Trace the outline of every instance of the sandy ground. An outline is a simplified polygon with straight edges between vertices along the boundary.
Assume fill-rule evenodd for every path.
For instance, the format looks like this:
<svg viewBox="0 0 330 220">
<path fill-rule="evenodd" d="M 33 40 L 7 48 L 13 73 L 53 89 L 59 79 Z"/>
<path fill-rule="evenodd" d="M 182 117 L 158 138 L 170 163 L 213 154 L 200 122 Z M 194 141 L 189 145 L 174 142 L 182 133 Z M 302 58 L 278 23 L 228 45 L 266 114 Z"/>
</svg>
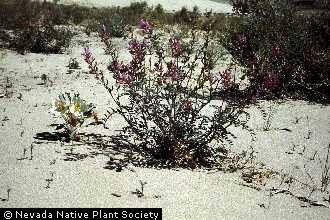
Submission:
<svg viewBox="0 0 330 220">
<path fill-rule="evenodd" d="M 330 207 L 329 202 L 325 201 L 330 195 L 326 192 L 315 192 L 309 196 L 310 188 L 297 183 L 279 185 L 280 180 L 277 175 L 268 179 L 264 179 L 259 191 L 250 187 L 242 186 L 244 182 L 240 176 L 241 172 L 227 173 L 218 171 L 173 169 L 156 169 L 136 167 L 131 165 L 119 172 L 114 170 L 106 169 L 109 156 L 115 156 L 113 147 L 103 148 L 95 144 L 66 143 L 36 139 L 37 134 L 44 132 L 55 133 L 55 127 L 51 124 L 59 124 L 63 122 L 61 118 L 52 114 L 52 105 L 57 95 L 64 91 L 79 92 L 83 98 L 97 106 L 97 111 L 103 114 L 112 104 L 106 91 L 89 73 L 81 57 L 82 47 L 90 46 L 101 66 L 105 67 L 107 60 L 100 41 L 94 36 L 88 38 L 85 34 L 81 33 L 74 38 L 71 46 L 64 55 L 46 55 L 29 53 L 24 56 L 8 50 L 0 50 L 0 95 L 4 93 L 7 84 L 8 97 L 0 97 L 0 207 L 162 207 L 163 219 L 329 219 L 330 209 L 325 207 L 316 207 L 285 193 L 271 194 L 269 190 L 276 185 L 281 189 L 289 189 L 296 196 L 307 197 L 315 203 Z M 252 147 L 256 152 L 256 161 L 263 162 L 266 166 L 283 174 L 291 175 L 304 184 L 320 186 L 320 176 L 327 147 L 330 141 L 330 107 L 307 103 L 300 101 L 285 101 L 277 105 L 270 131 L 263 131 L 264 121 L 259 110 L 255 107 L 250 108 L 251 117 L 250 126 L 256 134 L 256 140 L 252 143 L 249 133 L 237 128 L 230 128 L 237 136 L 232 145 L 225 146 L 230 150 L 239 153 Z M 95 134 L 88 140 L 92 143 L 97 134 L 110 136 L 122 127 L 122 118 L 115 116 L 107 123 L 108 129 L 104 129 L 102 125 L 90 126 L 81 130 L 86 134 Z M 71 57 L 78 59 L 81 68 L 69 74 L 66 66 Z M 139 180 L 147 182 L 143 198 L 139 198 L 131 193 L 140 187 Z M 45 86 L 41 84 L 41 74 L 46 74 L 49 80 Z M 265 108 L 271 103 L 262 101 L 261 105 Z M 7 202 L 7 189 L 11 189 L 10 197 Z M 117 40 L 118 44 L 126 45 L 124 41 Z M 311 160 L 316 151 L 316 159 Z M 27 159 L 23 159 L 25 150 Z M 121 195 L 116 198 L 113 193 Z"/>
<path fill-rule="evenodd" d="M 208 0 L 170 0 L 165 0 L 167 1 L 161 0 L 60 0 L 59 3 L 64 4 L 74 4 L 78 3 L 81 5 L 93 7 L 97 7 L 120 6 L 129 6 L 133 2 L 143 2 L 143 1 L 147 2 L 149 6 L 155 6 L 161 4 L 165 10 L 170 11 L 175 11 L 179 10 L 183 7 L 186 7 L 190 10 L 194 9 L 192 8 L 197 5 L 201 12 L 205 12 L 207 10 L 211 10 L 214 12 L 232 13 L 232 6 L 227 4 Z"/>
</svg>

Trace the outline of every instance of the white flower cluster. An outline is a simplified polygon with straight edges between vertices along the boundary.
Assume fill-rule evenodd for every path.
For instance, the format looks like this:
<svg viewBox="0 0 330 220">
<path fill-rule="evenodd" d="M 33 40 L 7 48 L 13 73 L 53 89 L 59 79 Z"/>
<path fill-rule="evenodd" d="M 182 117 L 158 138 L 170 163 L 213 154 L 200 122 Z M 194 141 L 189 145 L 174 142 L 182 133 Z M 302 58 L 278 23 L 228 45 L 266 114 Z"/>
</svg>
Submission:
<svg viewBox="0 0 330 220">
<path fill-rule="evenodd" d="M 79 128 L 82 126 L 86 119 L 96 116 L 95 115 L 94 111 L 93 113 L 94 105 L 92 104 L 87 104 L 86 101 L 80 98 L 79 94 L 76 94 L 72 95 L 69 93 L 60 94 L 57 100 L 55 100 L 54 107 L 54 112 L 60 113 L 60 114 L 65 121 L 65 126 L 68 131 L 69 131 L 70 135 L 70 136 L 74 136 Z"/>
</svg>

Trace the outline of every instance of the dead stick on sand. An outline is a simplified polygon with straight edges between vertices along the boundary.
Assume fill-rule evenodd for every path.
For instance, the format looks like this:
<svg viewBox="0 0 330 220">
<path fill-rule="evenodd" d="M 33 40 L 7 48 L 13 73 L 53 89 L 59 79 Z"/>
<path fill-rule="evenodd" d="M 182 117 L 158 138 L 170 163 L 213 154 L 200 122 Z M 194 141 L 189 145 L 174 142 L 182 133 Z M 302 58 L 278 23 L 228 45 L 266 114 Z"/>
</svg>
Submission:
<svg viewBox="0 0 330 220">
<path fill-rule="evenodd" d="M 291 191 L 287 190 L 283 190 L 273 189 L 270 191 L 276 191 L 272 194 L 276 195 L 274 194 L 287 194 L 292 196 L 303 202 L 310 204 L 312 206 L 318 206 L 323 207 L 330 208 L 330 207 L 324 204 L 312 200 L 302 196 L 298 196 L 294 194 Z"/>
<path fill-rule="evenodd" d="M 312 206 L 314 206 L 330 208 L 330 206 L 328 206 L 317 201 L 314 201 L 303 196 L 300 196 L 296 195 L 290 191 L 285 189 L 279 189 L 273 188 L 265 191 L 269 191 L 271 194 L 271 196 L 270 197 L 275 195 L 278 194 L 285 194 L 290 195 L 295 198 L 299 200 L 300 201 L 307 203 Z M 262 188 L 257 186 L 243 183 L 238 183 L 238 185 L 239 185 L 251 188 L 255 190 L 260 191 L 262 190 Z"/>
<path fill-rule="evenodd" d="M 9 201 L 10 197 L 10 193 L 11 189 L 9 187 L 7 190 L 7 201 Z"/>
<path fill-rule="evenodd" d="M 33 142 L 30 147 L 30 160 L 34 159 L 33 158 L 33 147 L 34 149 Z"/>
</svg>

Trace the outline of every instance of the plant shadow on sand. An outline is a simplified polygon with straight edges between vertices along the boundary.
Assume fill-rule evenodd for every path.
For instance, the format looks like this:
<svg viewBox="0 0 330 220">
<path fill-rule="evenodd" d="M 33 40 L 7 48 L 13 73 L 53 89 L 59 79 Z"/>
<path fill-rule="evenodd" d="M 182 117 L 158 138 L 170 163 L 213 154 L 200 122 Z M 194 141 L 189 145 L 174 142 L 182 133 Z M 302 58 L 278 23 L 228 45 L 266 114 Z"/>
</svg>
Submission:
<svg viewBox="0 0 330 220">
<path fill-rule="evenodd" d="M 126 140 L 130 137 L 123 135 L 114 135 L 110 136 L 93 133 L 79 133 L 80 140 L 72 141 L 72 149 L 76 146 L 86 146 L 89 152 L 85 153 L 72 152 L 65 153 L 64 161 L 76 161 L 85 159 L 89 157 L 92 158 L 98 155 L 105 155 L 109 157 L 109 160 L 103 168 L 108 169 L 115 170 L 119 172 L 131 165 L 138 167 L 164 169 L 173 169 L 178 167 L 174 163 L 160 159 L 155 159 L 152 154 L 147 151 L 143 146 L 135 145 Z M 54 132 L 43 132 L 37 133 L 34 137 L 36 145 L 37 144 L 56 142 L 66 143 L 70 143 L 69 135 L 64 132 L 56 131 Z"/>
<path fill-rule="evenodd" d="M 65 145 L 72 147 L 70 152 L 65 153 L 63 160 L 66 161 L 76 161 L 83 160 L 87 158 L 93 158 L 98 155 L 105 155 L 109 157 L 109 160 L 103 168 L 120 172 L 126 169 L 133 172 L 135 171 L 132 167 L 138 167 L 158 169 L 175 169 L 179 168 L 176 164 L 164 160 L 156 159 L 141 146 L 135 145 L 127 141 L 129 137 L 124 135 L 114 135 L 110 136 L 93 133 L 80 133 L 80 141 L 71 141 L 71 145 Z M 216 166 L 208 167 L 202 167 L 203 169 L 211 171 L 210 174 L 219 171 L 230 172 L 237 172 L 241 173 L 242 181 L 238 181 L 237 184 L 254 189 L 259 191 L 262 190 L 270 193 L 271 197 L 277 194 L 288 194 L 302 202 L 306 207 L 319 206 L 329 208 L 329 203 L 325 200 L 312 200 L 309 195 L 306 197 L 296 193 L 291 192 L 285 183 L 285 176 L 283 177 L 278 173 L 262 167 L 254 167 L 253 162 L 248 155 L 232 155 L 228 154 L 223 156 L 223 160 L 218 164 L 213 164 Z M 36 144 L 49 143 L 61 141 L 63 144 L 63 140 L 68 136 L 64 133 L 58 132 L 42 132 L 36 134 L 34 138 L 37 139 Z M 86 147 L 89 152 L 82 153 L 74 152 L 72 150 L 75 146 Z M 279 186 L 271 184 L 268 186 L 265 181 L 272 176 L 278 176 L 272 181 L 274 181 L 280 184 Z"/>
</svg>

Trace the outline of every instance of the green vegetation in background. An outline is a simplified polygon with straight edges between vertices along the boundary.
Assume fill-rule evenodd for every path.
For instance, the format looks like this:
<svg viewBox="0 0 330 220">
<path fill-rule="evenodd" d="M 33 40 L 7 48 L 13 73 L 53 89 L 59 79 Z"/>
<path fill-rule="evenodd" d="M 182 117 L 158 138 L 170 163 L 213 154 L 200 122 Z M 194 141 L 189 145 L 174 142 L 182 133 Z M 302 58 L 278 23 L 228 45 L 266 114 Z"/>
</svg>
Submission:
<svg viewBox="0 0 330 220">
<path fill-rule="evenodd" d="M 234 5 L 235 14 L 229 19 L 230 23 L 226 31 L 223 32 L 223 41 L 224 45 L 233 56 L 238 65 L 245 67 L 245 72 L 252 84 L 250 89 L 262 96 L 275 97 L 291 97 L 313 101 L 330 102 L 330 40 L 330 13 L 320 10 L 316 10 L 312 13 L 301 10 L 287 1 L 277 0 L 267 0 L 263 1 L 253 0 L 237 0 Z M 275 88 L 268 94 L 260 94 L 257 89 L 271 84 Z"/>
<path fill-rule="evenodd" d="M 105 19 L 110 18 L 115 15 L 123 19 L 123 24 L 134 25 L 143 17 L 148 18 L 156 23 L 173 25 L 174 24 L 182 24 L 193 25 L 197 17 L 195 13 L 199 11 L 197 6 L 193 11 L 189 11 L 184 7 L 180 10 L 174 13 L 165 12 L 162 6 L 158 5 L 154 7 L 149 7 L 146 2 L 134 2 L 129 6 L 123 7 L 92 8 L 76 5 L 69 5 L 55 4 L 51 2 L 43 2 L 27 0 L 5 0 L 0 2 L 0 26 L 7 29 L 22 28 L 28 23 L 46 19 L 48 23 L 54 25 L 79 24 L 88 20 L 96 20 L 101 24 Z M 223 14 L 212 13 L 212 19 L 215 20 L 219 17 L 224 18 Z"/>
</svg>

